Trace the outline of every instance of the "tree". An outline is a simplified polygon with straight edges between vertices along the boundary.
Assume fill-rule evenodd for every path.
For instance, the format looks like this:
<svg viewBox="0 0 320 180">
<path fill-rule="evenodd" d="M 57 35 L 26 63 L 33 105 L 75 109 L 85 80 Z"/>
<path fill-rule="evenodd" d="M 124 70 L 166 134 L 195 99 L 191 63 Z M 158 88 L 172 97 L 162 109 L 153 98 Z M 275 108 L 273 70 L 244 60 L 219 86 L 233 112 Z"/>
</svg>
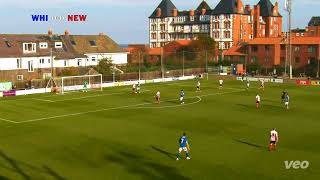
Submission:
<svg viewBox="0 0 320 180">
<path fill-rule="evenodd" d="M 100 74 L 107 75 L 111 75 L 112 73 L 112 69 L 113 65 L 112 60 L 108 58 L 105 58 L 100 60 L 98 65 L 97 65 L 96 69 Z"/>
</svg>

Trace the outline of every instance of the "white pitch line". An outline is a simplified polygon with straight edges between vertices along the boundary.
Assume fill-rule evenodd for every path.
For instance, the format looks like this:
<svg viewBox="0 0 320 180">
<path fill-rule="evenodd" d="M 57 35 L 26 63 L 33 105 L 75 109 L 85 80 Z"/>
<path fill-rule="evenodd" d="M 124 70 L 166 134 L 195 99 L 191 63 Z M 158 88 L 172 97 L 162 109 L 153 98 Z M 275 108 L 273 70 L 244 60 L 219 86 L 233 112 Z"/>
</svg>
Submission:
<svg viewBox="0 0 320 180">
<path fill-rule="evenodd" d="M 0 118 L 0 121 L 8 122 L 17 124 L 18 122 L 6 119 L 2 118 Z"/>
<path fill-rule="evenodd" d="M 45 99 L 35 98 L 31 98 L 34 100 L 48 102 L 52 102 L 50 103 L 55 102 L 55 101 Z"/>
<path fill-rule="evenodd" d="M 14 122 L 18 124 L 33 122 L 40 121 L 57 118 L 66 117 L 80 115 L 82 115 L 92 113 L 104 111 L 113 110 L 121 109 L 126 108 L 132 107 L 145 105 L 150 104 L 152 103 L 142 103 L 140 104 L 130 105 L 117 107 L 111 108 L 107 108 L 101 109 L 90 111 L 76 113 L 61 115 L 48 117 L 35 119 L 27 120 L 18 122 Z"/>
<path fill-rule="evenodd" d="M 195 97 L 199 99 L 197 101 L 186 104 L 179 104 L 167 106 L 153 107 L 143 107 L 131 108 L 134 109 L 156 109 L 171 108 L 185 106 L 187 106 L 199 103 L 202 101 L 201 97 L 197 96 Z M 167 101 L 163 101 L 161 102 L 165 102 Z M 189 99 L 191 99 L 190 97 Z"/>
</svg>

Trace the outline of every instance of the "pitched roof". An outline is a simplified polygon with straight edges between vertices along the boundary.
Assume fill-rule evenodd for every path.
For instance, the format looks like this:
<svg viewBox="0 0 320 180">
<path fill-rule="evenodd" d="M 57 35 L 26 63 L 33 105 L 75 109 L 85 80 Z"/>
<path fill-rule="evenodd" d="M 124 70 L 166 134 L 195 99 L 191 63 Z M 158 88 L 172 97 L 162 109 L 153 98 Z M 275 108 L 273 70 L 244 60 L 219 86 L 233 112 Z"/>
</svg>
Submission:
<svg viewBox="0 0 320 180">
<path fill-rule="evenodd" d="M 46 34 L 0 34 L 0 57 L 34 57 L 51 56 L 51 47 L 55 47 L 55 42 L 62 42 L 63 44 L 62 48 L 52 48 L 52 53 L 55 59 L 70 59 L 86 57 L 83 53 L 104 53 L 125 52 L 125 50 L 120 48 L 115 42 L 108 37 L 104 35 L 91 35 L 87 36 L 69 35 L 56 35 L 50 36 Z M 35 53 L 23 53 L 23 43 L 37 43 Z M 48 44 L 48 48 L 40 48 L 39 42 L 45 42 Z M 96 46 L 92 46 L 89 41 L 94 41 L 96 44 Z"/>
<path fill-rule="evenodd" d="M 256 38 L 248 42 L 248 44 L 253 45 L 260 45 L 277 44 L 284 44 L 286 39 L 278 37 L 276 38 Z M 292 40 L 292 44 L 297 45 L 319 45 L 320 39 L 320 37 L 311 37 L 305 36 L 303 37 L 293 37 Z"/>
<path fill-rule="evenodd" d="M 173 9 L 177 9 L 175 5 L 170 1 L 172 0 L 162 0 L 160 4 L 158 6 L 153 12 L 150 16 L 149 18 L 156 18 L 157 16 L 157 9 L 160 8 L 161 10 L 161 17 L 168 17 L 172 16 L 172 11 Z"/>
<path fill-rule="evenodd" d="M 274 5 L 269 1 L 271 0 L 260 0 L 258 3 L 258 4 L 260 7 L 260 15 L 263 17 L 274 17 L 273 11 Z M 278 16 L 281 16 L 279 13 Z"/>
<path fill-rule="evenodd" d="M 202 9 L 211 10 L 210 6 L 209 6 L 205 0 L 203 0 L 197 8 L 196 10 L 201 11 Z"/>
<path fill-rule="evenodd" d="M 246 56 L 245 52 L 244 54 L 244 48 L 245 50 L 244 46 L 239 46 L 235 45 L 233 46 L 227 50 L 223 52 L 223 55 L 228 56 Z"/>
<path fill-rule="evenodd" d="M 308 26 L 320 26 L 320 16 L 316 16 L 312 17 L 308 24 Z"/>
<path fill-rule="evenodd" d="M 238 10 L 237 8 L 238 4 L 237 0 L 220 0 L 220 2 L 218 4 L 213 10 L 212 14 L 238 14 Z"/>
</svg>

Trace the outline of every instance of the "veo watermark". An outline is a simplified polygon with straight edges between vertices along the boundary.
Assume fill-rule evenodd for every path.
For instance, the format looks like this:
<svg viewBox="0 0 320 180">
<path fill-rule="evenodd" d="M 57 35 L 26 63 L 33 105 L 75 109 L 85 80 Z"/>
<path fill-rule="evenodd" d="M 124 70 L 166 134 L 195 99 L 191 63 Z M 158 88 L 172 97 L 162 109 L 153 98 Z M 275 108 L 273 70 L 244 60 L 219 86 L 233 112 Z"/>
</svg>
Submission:
<svg viewBox="0 0 320 180">
<path fill-rule="evenodd" d="M 290 168 L 297 169 L 306 169 L 308 168 L 310 164 L 309 161 L 284 161 L 285 165 L 286 170 L 287 169 L 292 169 Z"/>
</svg>

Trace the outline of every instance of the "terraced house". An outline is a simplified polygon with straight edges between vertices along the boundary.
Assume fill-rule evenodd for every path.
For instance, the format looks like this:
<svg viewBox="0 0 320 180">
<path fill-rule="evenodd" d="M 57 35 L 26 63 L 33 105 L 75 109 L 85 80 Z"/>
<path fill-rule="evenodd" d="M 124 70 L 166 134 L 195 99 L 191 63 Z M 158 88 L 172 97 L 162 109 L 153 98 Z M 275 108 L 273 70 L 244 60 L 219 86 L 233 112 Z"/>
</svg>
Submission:
<svg viewBox="0 0 320 180">
<path fill-rule="evenodd" d="M 277 37 L 281 36 L 282 30 L 282 17 L 279 12 L 278 1 L 274 5 L 268 0 L 261 0 L 251 8 L 250 5 L 244 5 L 241 0 L 221 0 L 213 9 L 203 0 L 196 9 L 186 10 L 178 10 L 171 0 L 162 0 L 158 7 L 152 13 L 149 18 L 149 44 L 151 48 L 162 47 L 171 41 L 180 40 L 192 40 L 197 38 L 201 34 L 207 34 L 217 42 L 219 49 L 228 49 L 234 45 L 238 45 L 258 37 Z"/>
<path fill-rule="evenodd" d="M 127 52 L 121 48 L 110 38 L 102 33 L 98 35 L 72 35 L 66 30 L 64 35 L 57 35 L 53 34 L 52 30 L 48 30 L 48 34 L 0 34 L 0 79 L 3 80 L 13 81 L 20 80 L 28 80 L 36 78 L 46 78 L 60 73 L 62 69 L 72 67 L 83 67 L 96 66 L 102 58 L 106 58 L 112 60 L 114 64 L 127 64 Z"/>
</svg>

